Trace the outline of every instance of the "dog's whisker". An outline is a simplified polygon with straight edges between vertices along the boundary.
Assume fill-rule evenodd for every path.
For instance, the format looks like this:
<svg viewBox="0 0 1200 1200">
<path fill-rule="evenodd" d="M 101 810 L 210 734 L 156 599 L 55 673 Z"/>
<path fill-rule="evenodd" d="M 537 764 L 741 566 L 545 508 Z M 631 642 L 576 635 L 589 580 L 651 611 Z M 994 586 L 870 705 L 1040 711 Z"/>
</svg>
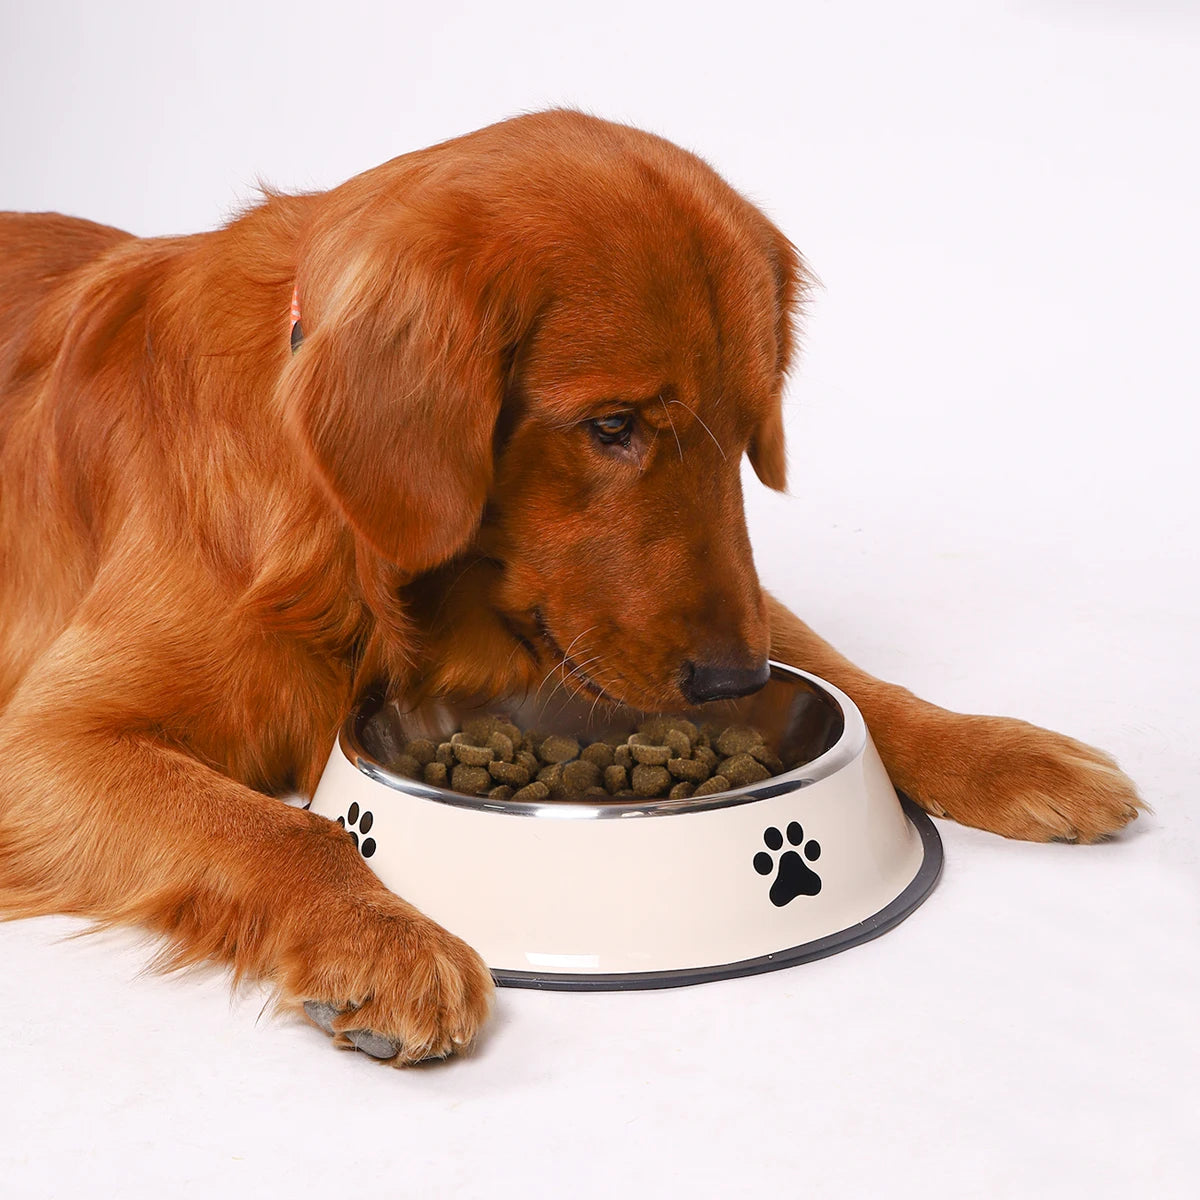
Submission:
<svg viewBox="0 0 1200 1200">
<path fill-rule="evenodd" d="M 561 689 L 569 685 L 570 678 L 578 673 L 581 678 L 584 678 L 583 672 L 583 668 L 591 664 L 595 659 L 587 660 L 583 663 L 575 667 L 558 681 L 553 689 L 543 702 L 543 708 L 551 702 Z"/>
<path fill-rule="evenodd" d="M 598 626 L 595 624 L 576 636 L 569 645 L 559 661 L 555 662 L 546 673 L 534 694 L 534 702 L 536 703 L 543 689 L 555 672 L 566 667 L 569 658 L 570 652 L 581 639 L 595 630 Z M 557 651 L 557 646 L 553 648 Z"/>
<path fill-rule="evenodd" d="M 660 432 L 656 427 L 647 451 L 653 450 Z M 646 463 L 650 456 L 648 452 L 644 457 L 642 462 L 639 467 L 639 474 L 645 473 Z"/>
<path fill-rule="evenodd" d="M 706 431 L 714 442 L 722 456 L 723 460 L 728 461 L 727 456 L 722 446 L 709 427 L 694 409 L 682 401 L 675 399 L 666 402 L 671 403 L 678 404 L 690 412 Z"/>
<path fill-rule="evenodd" d="M 574 665 L 571 671 L 566 674 L 556 685 L 554 689 L 546 699 L 545 705 L 549 704 L 559 690 L 568 685 L 571 678 L 577 675 L 582 679 L 591 679 L 584 672 L 585 668 L 600 660 L 601 655 L 596 655 L 591 658 L 585 660 L 581 663 Z"/>
<path fill-rule="evenodd" d="M 534 701 L 538 700 L 544 687 L 557 672 L 566 671 L 569 664 L 567 659 L 563 658 L 553 664 L 547 672 L 535 692 Z M 573 671 L 580 669 L 576 664 L 570 672 L 561 676 L 559 681 L 550 694 L 552 696 Z"/>
<path fill-rule="evenodd" d="M 596 708 L 601 699 L 609 699 L 607 691 L 600 684 L 600 689 L 595 696 L 591 707 L 589 711 L 586 723 L 589 727 L 595 712 Z"/>
<path fill-rule="evenodd" d="M 513 645 L 505 661 L 503 669 L 506 673 L 511 666 L 514 658 L 519 650 L 523 650 L 528 648 L 519 641 L 514 641 Z"/>
<path fill-rule="evenodd" d="M 565 681 L 570 692 L 564 695 L 562 704 L 554 715 L 557 716 L 566 710 L 573 694 L 592 695 L 595 701 L 601 700 L 612 701 L 616 699 L 595 678 L 581 673 L 577 682 L 569 677 Z M 540 712 L 539 718 L 544 717 L 552 695 Z M 595 703 L 585 723 L 590 722 L 591 714 L 594 710 Z M 596 659 L 589 660 L 589 664 Z"/>
<path fill-rule="evenodd" d="M 584 671 L 601 660 L 601 655 L 597 654 L 572 665 L 571 670 L 564 674 L 543 704 L 543 708 L 551 702 L 562 687 L 570 687 L 571 681 L 574 677 L 590 682 L 590 677 Z"/>
<path fill-rule="evenodd" d="M 554 662 L 544 676 L 534 696 L 535 702 L 538 698 L 542 690 L 556 672 L 565 671 L 568 666 L 568 659 L 564 656 Z"/>
<path fill-rule="evenodd" d="M 560 658 L 553 662 L 544 675 L 535 692 L 534 697 L 535 703 L 540 695 L 543 688 L 557 672 L 566 667 L 566 662 L 565 658 Z"/>
<path fill-rule="evenodd" d="M 676 441 L 681 463 L 684 461 L 680 440 L 671 415 L 669 411 L 669 406 L 665 398 L 660 395 L 659 400 L 663 403 L 664 411 L 670 425 Z"/>
<path fill-rule="evenodd" d="M 476 567 L 487 560 L 481 556 L 468 556 L 461 570 L 445 588 L 439 598 L 433 614 L 435 620 L 441 615 L 448 601 L 466 576 Z"/>
<path fill-rule="evenodd" d="M 564 659 L 569 658 L 571 652 L 575 645 L 583 638 L 595 630 L 598 626 L 595 624 L 576 636 L 567 647 L 564 653 Z"/>
</svg>

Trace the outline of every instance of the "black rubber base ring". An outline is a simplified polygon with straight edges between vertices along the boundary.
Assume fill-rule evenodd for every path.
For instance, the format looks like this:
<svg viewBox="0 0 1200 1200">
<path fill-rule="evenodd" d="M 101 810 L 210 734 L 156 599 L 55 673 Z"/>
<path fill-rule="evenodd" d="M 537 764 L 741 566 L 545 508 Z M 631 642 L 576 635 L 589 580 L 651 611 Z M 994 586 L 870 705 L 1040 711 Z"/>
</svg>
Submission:
<svg viewBox="0 0 1200 1200">
<path fill-rule="evenodd" d="M 499 986 L 562 991 L 629 991 L 685 986 L 778 970 L 829 956 L 875 938 L 895 927 L 924 902 L 936 883 L 943 865 L 942 842 L 931 818 L 903 793 L 898 793 L 904 811 L 923 840 L 923 861 L 915 877 L 894 900 L 874 915 L 849 928 L 780 952 L 724 965 L 653 972 L 586 974 L 492 970 L 493 977 Z"/>
</svg>

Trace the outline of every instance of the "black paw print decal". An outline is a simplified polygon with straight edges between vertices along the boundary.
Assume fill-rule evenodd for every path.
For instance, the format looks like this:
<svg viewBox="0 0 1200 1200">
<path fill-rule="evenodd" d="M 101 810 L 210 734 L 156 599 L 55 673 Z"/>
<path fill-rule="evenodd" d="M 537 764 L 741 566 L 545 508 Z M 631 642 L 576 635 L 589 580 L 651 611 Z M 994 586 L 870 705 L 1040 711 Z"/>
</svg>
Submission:
<svg viewBox="0 0 1200 1200">
<path fill-rule="evenodd" d="M 815 896 L 820 892 L 822 884 L 820 877 L 806 864 L 805 858 L 812 862 L 819 858 L 822 849 L 817 841 L 809 840 L 803 847 L 803 857 L 795 850 L 789 849 L 779 857 L 778 873 L 770 889 L 769 898 L 775 906 L 782 907 L 801 895 Z M 769 875 L 776 865 L 771 854 L 761 851 L 753 859 L 753 867 L 761 875 Z M 770 851 L 779 851 L 783 845 L 783 836 L 776 827 L 769 827 L 762 838 Z M 800 847 L 804 840 L 803 830 L 799 822 L 791 822 L 787 827 L 787 840 L 793 847 Z"/>
<path fill-rule="evenodd" d="M 347 817 L 337 817 L 337 824 L 347 829 L 356 846 L 364 858 L 369 858 L 375 853 L 377 846 L 375 839 L 367 836 L 373 825 L 373 813 L 368 810 L 360 811 L 358 803 L 354 802 L 350 806 Z M 364 835 L 360 844 L 359 833 Z M 357 823 L 358 831 L 353 828 Z"/>
</svg>

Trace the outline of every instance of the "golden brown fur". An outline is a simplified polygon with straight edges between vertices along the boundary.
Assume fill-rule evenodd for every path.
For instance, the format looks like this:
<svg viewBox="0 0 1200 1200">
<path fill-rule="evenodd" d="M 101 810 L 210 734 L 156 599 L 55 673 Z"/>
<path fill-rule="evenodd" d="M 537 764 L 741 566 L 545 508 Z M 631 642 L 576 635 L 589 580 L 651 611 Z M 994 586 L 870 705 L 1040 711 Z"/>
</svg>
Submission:
<svg viewBox="0 0 1200 1200">
<path fill-rule="evenodd" d="M 699 160 L 657 138 L 569 111 L 518 118 L 388 163 L 322 195 L 274 196 L 221 230 L 193 237 L 145 240 L 57 214 L 0 216 L 0 910 L 9 915 L 62 912 L 143 924 L 167 938 L 175 962 L 215 959 L 272 982 L 288 1005 L 312 997 L 349 1010 L 337 1027 L 370 1027 L 404 1044 L 398 1062 L 447 1053 L 473 1036 L 487 1012 L 492 982 L 475 953 L 380 886 L 342 830 L 272 797 L 313 787 L 341 718 L 368 687 L 496 692 L 529 686 L 557 665 L 576 689 L 649 708 L 678 708 L 689 661 L 751 670 L 770 653 L 827 677 L 859 701 L 894 781 L 931 811 L 1019 838 L 1102 838 L 1137 814 L 1132 784 L 1098 751 L 1017 721 L 950 714 L 857 670 L 758 587 L 743 519 L 738 464 L 746 452 L 768 486 L 785 484 L 780 395 L 805 273 L 788 240 Z M 633 414 L 628 445 L 601 443 L 591 419 Z M 288 312 L 293 285 L 300 290 L 305 341 L 290 354 Z"/>
</svg>

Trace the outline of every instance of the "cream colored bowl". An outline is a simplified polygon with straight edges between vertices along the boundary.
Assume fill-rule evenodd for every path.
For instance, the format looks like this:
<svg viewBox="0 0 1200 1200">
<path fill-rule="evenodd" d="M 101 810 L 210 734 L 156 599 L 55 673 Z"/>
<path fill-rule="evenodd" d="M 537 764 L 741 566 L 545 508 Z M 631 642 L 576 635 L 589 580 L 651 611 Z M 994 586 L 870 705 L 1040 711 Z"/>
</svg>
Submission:
<svg viewBox="0 0 1200 1200">
<path fill-rule="evenodd" d="M 759 972 L 818 958 L 880 935 L 922 903 L 941 871 L 941 844 L 930 818 L 893 790 L 858 709 L 842 691 L 802 671 L 772 663 L 772 678 L 762 691 L 740 700 L 705 706 L 704 718 L 758 727 L 786 765 L 784 773 L 761 783 L 695 800 L 498 802 L 448 791 L 400 776 L 388 768 L 407 736 L 449 737 L 475 711 L 436 704 L 407 714 L 392 706 L 356 713 L 342 730 L 311 804 L 312 811 L 343 823 L 382 882 L 477 949 L 502 985 L 566 989 L 627 989 L 678 985 Z M 487 706 L 521 726 L 593 738 L 633 731 L 640 713 L 589 714 L 589 704 L 557 699 L 540 708 L 535 701 Z"/>
</svg>

